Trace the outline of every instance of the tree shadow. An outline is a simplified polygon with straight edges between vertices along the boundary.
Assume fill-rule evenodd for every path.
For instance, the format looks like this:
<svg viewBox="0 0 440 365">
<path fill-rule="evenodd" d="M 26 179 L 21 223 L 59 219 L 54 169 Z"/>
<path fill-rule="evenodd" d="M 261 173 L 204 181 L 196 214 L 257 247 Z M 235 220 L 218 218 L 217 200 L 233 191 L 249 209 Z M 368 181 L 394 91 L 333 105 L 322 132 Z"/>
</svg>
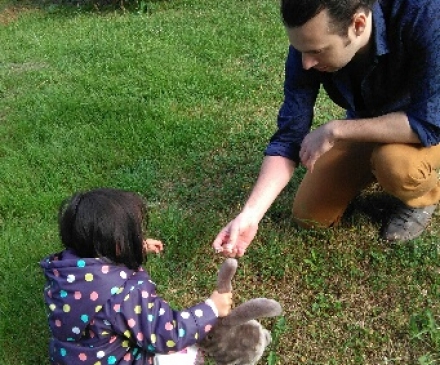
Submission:
<svg viewBox="0 0 440 365">
<path fill-rule="evenodd" d="M 21 11 L 32 9 L 49 10 L 53 12 L 54 8 L 68 11 L 73 9 L 76 10 L 95 12 L 112 12 L 116 11 L 131 12 L 135 11 L 145 13 L 151 12 L 151 8 L 156 4 L 167 3 L 172 1 L 170 0 L 12 0 L 1 3 L 0 12 L 0 19 L 5 18 L 2 23 L 7 23 L 15 19 L 11 15 L 17 14 Z"/>
</svg>

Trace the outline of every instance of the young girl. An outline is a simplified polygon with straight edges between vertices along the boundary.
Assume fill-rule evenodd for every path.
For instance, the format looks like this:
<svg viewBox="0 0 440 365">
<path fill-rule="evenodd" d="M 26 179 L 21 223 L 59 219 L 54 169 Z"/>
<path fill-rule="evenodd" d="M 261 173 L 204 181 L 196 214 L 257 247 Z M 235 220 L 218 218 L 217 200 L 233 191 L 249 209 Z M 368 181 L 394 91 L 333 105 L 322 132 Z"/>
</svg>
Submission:
<svg viewBox="0 0 440 365">
<path fill-rule="evenodd" d="M 153 364 L 155 354 L 176 352 L 195 344 L 202 339 L 216 322 L 218 316 L 226 316 L 231 309 L 232 293 L 221 294 L 214 291 L 209 299 L 189 308 L 179 311 L 174 310 L 156 294 L 155 285 L 141 266 L 147 252 L 160 252 L 163 248 L 162 242 L 151 239 L 143 239 L 143 224 L 146 220 L 146 211 L 142 199 L 134 193 L 107 188 L 76 194 L 61 205 L 59 212 L 59 225 L 61 240 L 66 249 L 41 261 L 41 266 L 47 279 L 44 294 L 49 313 L 48 319 L 51 332 L 50 357 L 52 364 L 68 364 L 100 365 L 127 364 L 136 365 Z"/>
</svg>

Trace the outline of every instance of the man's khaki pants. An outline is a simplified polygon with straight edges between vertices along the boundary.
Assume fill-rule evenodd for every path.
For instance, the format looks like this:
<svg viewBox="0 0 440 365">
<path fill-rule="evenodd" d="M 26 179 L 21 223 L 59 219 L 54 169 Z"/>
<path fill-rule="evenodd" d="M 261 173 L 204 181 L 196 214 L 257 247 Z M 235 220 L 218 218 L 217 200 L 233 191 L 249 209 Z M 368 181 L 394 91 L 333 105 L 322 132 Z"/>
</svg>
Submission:
<svg viewBox="0 0 440 365">
<path fill-rule="evenodd" d="M 414 144 L 389 144 L 340 142 L 318 159 L 312 172 L 308 171 L 298 189 L 293 205 L 293 215 L 300 225 L 307 227 L 329 227 L 338 223 L 351 200 L 362 190 L 376 180 L 386 192 L 402 201 L 406 205 L 413 207 L 422 207 L 435 204 L 440 201 L 440 184 L 436 169 L 440 169 L 440 145 L 429 147 L 424 147 Z"/>
</svg>

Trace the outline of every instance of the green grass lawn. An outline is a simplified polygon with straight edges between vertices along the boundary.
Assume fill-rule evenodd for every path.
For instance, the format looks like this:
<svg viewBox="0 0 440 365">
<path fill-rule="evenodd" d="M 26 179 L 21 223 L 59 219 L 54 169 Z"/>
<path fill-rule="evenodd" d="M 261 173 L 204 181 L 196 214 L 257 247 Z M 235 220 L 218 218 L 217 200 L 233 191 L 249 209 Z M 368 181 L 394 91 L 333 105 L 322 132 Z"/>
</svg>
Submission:
<svg viewBox="0 0 440 365">
<path fill-rule="evenodd" d="M 163 256 L 150 258 L 145 266 L 158 285 L 158 292 L 178 309 L 204 299 L 215 287 L 216 271 L 223 258 L 214 254 L 210 244 L 217 233 L 241 208 L 257 175 L 266 143 L 274 131 L 277 111 L 282 99 L 284 59 L 288 43 L 281 24 L 276 0 L 197 0 L 145 1 L 142 10 L 114 11 L 76 6 L 0 1 L 0 298 L 0 365 L 48 365 L 48 331 L 42 293 L 44 281 L 38 262 L 46 255 L 60 249 L 55 215 L 62 199 L 76 191 L 101 186 L 110 186 L 136 191 L 147 197 L 150 204 L 150 236 L 163 240 L 166 246 Z M 440 252 L 438 212 L 425 235 L 411 243 L 394 247 L 380 240 L 378 230 L 390 204 L 376 188 L 366 192 L 356 200 L 338 229 L 315 231 L 300 231 L 290 220 L 290 206 L 301 174 L 297 174 L 264 218 L 258 234 L 246 256 L 241 259 L 235 281 L 235 304 L 261 295 L 279 300 L 285 311 L 284 318 L 262 320 L 276 338 L 260 364 L 370 364 L 440 364 Z M 316 109 L 317 123 L 342 115 L 322 94 Z"/>
</svg>

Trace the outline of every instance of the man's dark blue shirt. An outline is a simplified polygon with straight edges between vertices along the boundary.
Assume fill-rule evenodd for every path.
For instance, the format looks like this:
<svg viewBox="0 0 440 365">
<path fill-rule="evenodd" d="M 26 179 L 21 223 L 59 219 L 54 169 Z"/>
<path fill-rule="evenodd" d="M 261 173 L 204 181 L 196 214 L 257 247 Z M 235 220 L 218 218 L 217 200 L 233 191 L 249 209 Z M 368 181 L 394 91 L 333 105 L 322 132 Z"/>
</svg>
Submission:
<svg viewBox="0 0 440 365">
<path fill-rule="evenodd" d="M 368 65 L 362 71 L 360 82 L 353 84 L 350 69 L 351 63 L 334 73 L 329 73 L 303 69 L 301 53 L 290 46 L 285 69 L 284 100 L 278 115 L 278 130 L 271 139 L 265 151 L 266 155 L 283 156 L 298 162 L 301 142 L 310 129 L 312 123 L 314 106 L 321 84 L 331 99 L 337 104 L 347 110 L 347 118 L 351 119 L 375 117 L 398 111 L 406 112 L 411 127 L 425 147 L 440 144 L 440 0 L 379 0 L 373 7 L 373 21 L 374 53 Z"/>
</svg>

